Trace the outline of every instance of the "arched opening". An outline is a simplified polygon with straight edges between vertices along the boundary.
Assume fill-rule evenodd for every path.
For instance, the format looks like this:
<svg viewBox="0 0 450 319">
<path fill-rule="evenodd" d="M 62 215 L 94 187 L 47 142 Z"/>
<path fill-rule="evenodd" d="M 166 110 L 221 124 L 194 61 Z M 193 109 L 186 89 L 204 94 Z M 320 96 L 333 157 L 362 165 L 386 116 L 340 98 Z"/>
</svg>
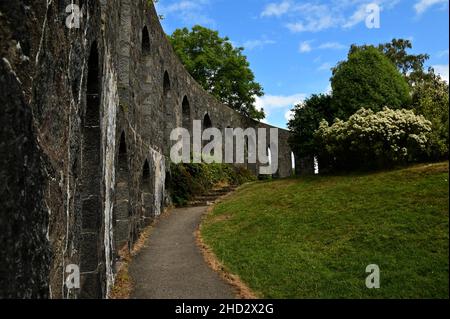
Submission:
<svg viewBox="0 0 450 319">
<path fill-rule="evenodd" d="M 208 113 L 206 113 L 203 120 L 203 128 L 204 130 L 212 127 L 212 123 L 210 117 Z"/>
<path fill-rule="evenodd" d="M 101 285 L 98 271 L 99 263 L 99 239 L 102 215 L 101 208 L 101 138 L 100 115 L 100 99 L 101 91 L 100 80 L 99 57 L 97 44 L 95 41 L 92 45 L 88 62 L 88 70 L 86 100 L 86 109 L 82 129 L 82 142 L 81 193 L 81 216 L 82 224 L 81 229 L 80 266 L 80 270 L 82 274 L 81 282 L 82 286 L 82 297 L 94 298 L 101 297 Z"/>
<path fill-rule="evenodd" d="M 165 116 L 164 125 L 163 139 L 165 147 L 164 148 L 164 153 L 168 155 L 170 151 L 169 149 L 170 141 L 170 131 L 171 123 L 169 119 L 173 118 L 171 107 L 169 106 L 170 102 L 171 94 L 171 84 L 168 72 L 166 70 L 163 77 L 163 98 L 162 96 L 163 111 Z"/>
<path fill-rule="evenodd" d="M 267 157 L 266 161 L 260 163 L 263 167 L 269 169 L 267 170 L 271 171 L 272 163 L 272 152 L 271 147 L 269 144 L 266 148 L 266 154 L 265 154 Z M 258 174 L 259 178 L 263 180 L 267 179 L 271 179 L 273 176 L 273 174 Z"/>
<path fill-rule="evenodd" d="M 212 128 L 212 122 L 208 113 L 207 112 L 204 116 L 204 118 L 202 124 L 202 129 L 203 131 L 209 128 Z M 202 148 L 204 148 L 210 141 L 208 140 L 202 140 Z"/>
<path fill-rule="evenodd" d="M 169 75 L 167 71 L 166 70 L 164 74 L 163 85 L 163 92 L 164 98 L 167 98 L 171 89 L 171 84 Z"/>
<path fill-rule="evenodd" d="M 153 190 L 152 183 L 150 166 L 148 160 L 145 160 L 142 170 L 142 178 L 141 182 L 142 194 L 142 202 L 143 214 L 142 216 L 144 225 L 148 225 L 153 218 L 153 213 L 152 209 L 153 205 Z"/>
<path fill-rule="evenodd" d="M 116 173 L 116 194 L 114 210 L 115 233 L 114 231 L 115 239 L 116 254 L 129 242 L 129 227 L 131 211 L 129 203 L 129 178 L 128 157 L 128 153 L 125 132 L 122 132 L 120 138 L 118 152 L 118 159 Z"/>
<path fill-rule="evenodd" d="M 249 162 L 249 141 L 248 136 L 245 136 L 244 139 L 244 163 L 246 168 L 248 168 Z"/>
<path fill-rule="evenodd" d="M 187 96 L 184 96 L 182 103 L 182 124 L 183 128 L 187 129 L 187 130 L 191 131 L 191 122 L 190 107 L 189 102 Z"/>
<path fill-rule="evenodd" d="M 318 175 L 320 171 L 319 170 L 319 164 L 318 157 L 316 156 L 314 156 L 314 174 L 317 175 Z"/>
<path fill-rule="evenodd" d="M 143 189 L 145 190 L 149 190 L 150 188 L 150 169 L 148 161 L 146 160 L 143 167 L 142 177 Z"/>
<path fill-rule="evenodd" d="M 291 159 L 292 171 L 292 175 L 296 175 L 296 167 L 295 156 L 293 152 L 291 152 Z"/>
<path fill-rule="evenodd" d="M 145 26 L 142 31 L 142 54 L 145 56 L 150 54 L 150 40 L 149 33 L 147 27 L 148 26 Z"/>
<path fill-rule="evenodd" d="M 256 140 L 252 136 L 248 136 L 247 138 L 246 136 L 247 156 L 247 168 L 257 176 L 260 174 L 258 174 L 257 163 L 257 158 L 256 154 L 257 148 Z"/>
</svg>

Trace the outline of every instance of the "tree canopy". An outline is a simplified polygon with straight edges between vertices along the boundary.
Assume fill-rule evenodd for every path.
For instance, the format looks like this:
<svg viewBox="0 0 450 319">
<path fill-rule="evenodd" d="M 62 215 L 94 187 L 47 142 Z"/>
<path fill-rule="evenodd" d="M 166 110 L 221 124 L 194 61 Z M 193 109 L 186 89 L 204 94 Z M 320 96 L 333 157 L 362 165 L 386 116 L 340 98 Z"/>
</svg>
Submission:
<svg viewBox="0 0 450 319">
<path fill-rule="evenodd" d="M 350 51 L 347 60 L 339 63 L 333 70 L 331 81 L 333 93 L 333 100 L 332 102 L 336 117 L 346 120 L 358 110 L 362 108 L 371 109 L 375 111 L 380 111 L 385 105 L 395 109 L 407 106 L 410 102 L 409 86 L 405 79 L 390 60 L 378 49 L 372 46 L 367 46 L 359 47 L 353 46 Z"/>
<path fill-rule="evenodd" d="M 218 32 L 196 25 L 190 31 L 186 28 L 175 30 L 169 38 L 176 53 L 179 57 L 187 70 L 192 76 L 203 88 L 222 102 L 241 113 L 257 120 L 262 120 L 265 116 L 264 111 L 256 109 L 255 104 L 255 96 L 263 96 L 263 90 L 260 84 L 255 81 L 255 76 L 250 68 L 246 56 L 242 54 L 243 48 L 235 48 L 227 37 L 220 37 Z"/>
<path fill-rule="evenodd" d="M 318 137 L 321 120 L 325 120 L 333 127 L 334 123 L 343 123 L 363 109 L 369 112 L 382 112 L 385 106 L 396 112 L 401 108 L 400 113 L 407 110 L 430 121 L 431 127 L 431 132 L 426 132 L 427 142 L 420 147 L 426 147 L 426 152 L 415 152 L 423 157 L 409 155 L 408 160 L 440 160 L 448 157 L 449 146 L 449 85 L 431 68 L 425 69 L 425 63 L 429 57 L 426 53 L 414 55 L 407 51 L 413 47 L 409 40 L 399 39 L 394 39 L 390 42 L 376 46 L 370 45 L 352 45 L 349 51 L 347 60 L 341 62 L 334 68 L 331 79 L 332 93 L 326 94 L 313 95 L 304 102 L 294 107 L 294 115 L 287 125 L 292 132 L 290 140 L 290 145 L 294 152 L 303 157 L 317 157 L 322 171 L 329 169 L 335 155 L 328 158 L 324 151 L 325 145 Z M 365 133 L 352 140 L 352 147 L 363 149 L 369 142 L 357 141 L 356 138 L 363 138 Z M 350 152 L 349 148 L 344 147 L 341 151 Z M 393 146 L 392 141 L 385 141 L 388 145 Z M 394 121 L 393 126 L 401 124 Z M 372 154 L 371 149 L 364 152 Z M 398 130 L 397 135 L 403 133 Z"/>
<path fill-rule="evenodd" d="M 288 123 L 288 127 L 292 132 L 289 142 L 293 151 L 302 156 L 314 156 L 318 152 L 314 138 L 314 132 L 318 129 L 320 122 L 324 119 L 332 123 L 334 117 L 330 107 L 331 103 L 331 96 L 326 94 L 314 94 L 301 103 L 296 105 L 293 110 L 294 116 Z"/>
</svg>

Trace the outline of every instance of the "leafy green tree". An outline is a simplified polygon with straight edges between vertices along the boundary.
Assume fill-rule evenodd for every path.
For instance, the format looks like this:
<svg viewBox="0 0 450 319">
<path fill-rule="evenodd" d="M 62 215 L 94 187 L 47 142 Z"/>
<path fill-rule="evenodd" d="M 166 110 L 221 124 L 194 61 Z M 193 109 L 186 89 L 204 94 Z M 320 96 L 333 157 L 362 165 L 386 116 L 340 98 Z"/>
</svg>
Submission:
<svg viewBox="0 0 450 319">
<path fill-rule="evenodd" d="M 444 158 L 448 158 L 449 133 L 448 108 L 449 103 L 448 96 L 448 84 L 437 75 L 432 68 L 424 69 L 425 62 L 429 59 L 429 54 L 419 54 L 415 55 L 408 52 L 412 47 L 411 41 L 403 39 L 393 39 L 391 42 L 379 45 L 378 48 L 397 68 L 408 82 L 412 93 L 412 104 L 408 107 L 413 108 L 416 114 L 420 114 L 432 122 L 432 131 L 428 148 L 428 159 L 437 160 Z M 368 47 L 364 46 L 359 47 L 354 45 L 351 49 L 351 53 Z"/>
<path fill-rule="evenodd" d="M 411 41 L 403 39 L 396 39 L 394 38 L 391 42 L 383 44 L 378 45 L 379 50 L 395 64 L 397 68 L 407 80 L 412 87 L 415 83 L 429 77 L 428 73 L 424 71 L 424 64 L 429 58 L 429 54 L 422 54 L 414 55 L 407 52 L 408 49 L 412 49 L 412 45 Z"/>
<path fill-rule="evenodd" d="M 320 94 L 318 95 L 313 95 L 301 103 L 295 106 L 293 110 L 294 116 L 288 123 L 288 127 L 292 132 L 289 142 L 293 151 L 303 157 L 311 157 L 317 154 L 317 146 L 314 140 L 314 133 L 319 127 L 320 122 L 324 119 L 332 123 L 334 117 L 331 108 L 331 96 L 326 94 Z"/>
<path fill-rule="evenodd" d="M 367 108 L 376 111 L 380 111 L 385 105 L 395 109 L 401 108 L 410 105 L 410 100 L 409 87 L 407 82 L 396 68 L 394 64 L 378 49 L 372 46 L 367 46 L 359 47 L 353 46 L 350 51 L 347 60 L 339 63 L 333 70 L 331 81 L 333 95 L 332 104 L 336 117 L 345 120 L 361 108 Z"/>
<path fill-rule="evenodd" d="M 255 96 L 263 96 L 263 90 L 260 84 L 255 81 L 255 77 L 249 66 L 246 56 L 242 55 L 243 47 L 235 48 L 231 43 L 227 37 L 223 38 L 219 36 L 218 32 L 196 25 L 191 31 L 186 28 L 175 30 L 169 38 L 175 51 L 188 71 L 199 84 L 207 91 L 232 108 L 245 115 L 255 119 L 260 120 L 265 117 L 264 111 L 256 109 L 255 104 Z"/>
<path fill-rule="evenodd" d="M 426 118 L 431 121 L 432 125 L 431 142 L 428 151 L 429 158 L 433 160 L 448 158 L 449 146 L 449 85 L 443 80 L 439 76 L 435 75 L 433 69 L 429 69 L 427 78 L 416 84 L 414 88 L 412 100 L 412 107 L 416 114 L 422 115 Z"/>
<path fill-rule="evenodd" d="M 410 40 L 404 39 L 398 39 L 394 38 L 390 43 L 379 44 L 377 48 L 395 65 L 398 70 L 404 77 L 407 80 L 411 87 L 418 81 L 428 78 L 428 73 L 424 69 L 424 64 L 429 58 L 429 54 L 420 54 L 416 55 L 408 53 L 407 51 L 412 48 L 412 44 Z M 366 49 L 374 46 L 368 45 L 361 45 L 363 46 L 352 45 L 350 49 L 350 54 Z"/>
</svg>

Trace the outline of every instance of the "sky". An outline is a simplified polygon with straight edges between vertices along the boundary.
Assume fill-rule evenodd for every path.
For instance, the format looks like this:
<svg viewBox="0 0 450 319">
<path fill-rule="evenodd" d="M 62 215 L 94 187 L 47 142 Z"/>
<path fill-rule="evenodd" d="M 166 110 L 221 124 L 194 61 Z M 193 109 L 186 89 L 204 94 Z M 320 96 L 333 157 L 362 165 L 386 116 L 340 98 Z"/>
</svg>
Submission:
<svg viewBox="0 0 450 319">
<path fill-rule="evenodd" d="M 331 90 L 330 80 L 331 68 L 340 61 L 345 60 L 351 44 L 375 44 L 390 42 L 394 38 L 410 39 L 414 47 L 410 52 L 415 54 L 426 53 L 430 55 L 427 66 L 432 66 L 448 82 L 449 74 L 449 0 L 308 0 L 304 1 L 294 0 L 160 0 L 156 5 L 157 12 L 165 18 L 161 22 L 166 33 L 171 34 L 176 28 L 189 27 L 198 24 L 219 31 L 220 37 L 228 36 L 235 46 L 242 46 L 258 82 L 263 86 L 265 95 L 256 101 L 256 106 L 264 108 L 266 115 L 265 122 L 285 129 L 292 107 L 312 94 L 325 93 Z"/>
</svg>

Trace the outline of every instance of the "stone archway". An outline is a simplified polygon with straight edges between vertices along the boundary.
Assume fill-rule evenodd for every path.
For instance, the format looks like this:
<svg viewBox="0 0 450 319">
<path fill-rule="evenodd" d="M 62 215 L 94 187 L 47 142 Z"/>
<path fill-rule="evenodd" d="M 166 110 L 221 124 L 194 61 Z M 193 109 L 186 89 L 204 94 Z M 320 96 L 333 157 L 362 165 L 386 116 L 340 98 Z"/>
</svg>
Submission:
<svg viewBox="0 0 450 319">
<path fill-rule="evenodd" d="M 116 194 L 114 210 L 114 227 L 116 256 L 122 248 L 129 243 L 130 224 L 131 210 L 129 200 L 129 180 L 128 153 L 125 132 L 123 131 L 120 137 L 118 156 L 118 163 L 116 173 Z"/>
<path fill-rule="evenodd" d="M 144 225 L 148 225 L 152 221 L 154 217 L 154 213 L 152 209 L 154 203 L 153 199 L 153 195 L 154 197 L 152 172 L 150 166 L 149 162 L 146 158 L 142 170 L 141 182 L 142 200 L 142 207 L 143 213 L 142 217 Z"/>
<path fill-rule="evenodd" d="M 143 29 L 142 32 L 142 38 L 141 47 L 142 55 L 145 56 L 149 55 L 150 53 L 150 40 L 149 33 L 146 25 Z"/>
<path fill-rule="evenodd" d="M 102 179 L 101 164 L 101 134 L 100 117 L 101 77 L 97 42 L 92 42 L 88 65 L 87 89 L 86 94 L 86 107 L 82 129 L 81 202 L 81 232 L 80 265 L 82 292 L 80 297 L 94 298 L 101 297 L 101 286 L 99 270 L 100 258 L 100 237 L 102 221 L 101 188 Z"/>
<path fill-rule="evenodd" d="M 172 118 L 172 111 L 170 107 L 171 93 L 171 83 L 169 75 L 167 71 L 165 71 L 163 77 L 163 85 L 162 108 L 165 115 L 166 119 L 164 123 L 163 139 L 165 147 L 165 154 L 168 154 L 170 150 L 169 149 L 170 141 L 169 136 L 170 138 L 170 131 L 171 123 L 167 119 Z"/>
<path fill-rule="evenodd" d="M 296 159 L 294 154 L 295 153 L 291 151 L 291 161 L 292 175 L 294 175 L 295 176 L 297 171 L 296 170 Z"/>
<path fill-rule="evenodd" d="M 191 115 L 191 111 L 189 101 L 187 97 L 188 96 L 184 96 L 182 103 L 182 127 L 186 129 L 190 132 L 192 131 L 191 126 L 192 126 Z"/>
</svg>

